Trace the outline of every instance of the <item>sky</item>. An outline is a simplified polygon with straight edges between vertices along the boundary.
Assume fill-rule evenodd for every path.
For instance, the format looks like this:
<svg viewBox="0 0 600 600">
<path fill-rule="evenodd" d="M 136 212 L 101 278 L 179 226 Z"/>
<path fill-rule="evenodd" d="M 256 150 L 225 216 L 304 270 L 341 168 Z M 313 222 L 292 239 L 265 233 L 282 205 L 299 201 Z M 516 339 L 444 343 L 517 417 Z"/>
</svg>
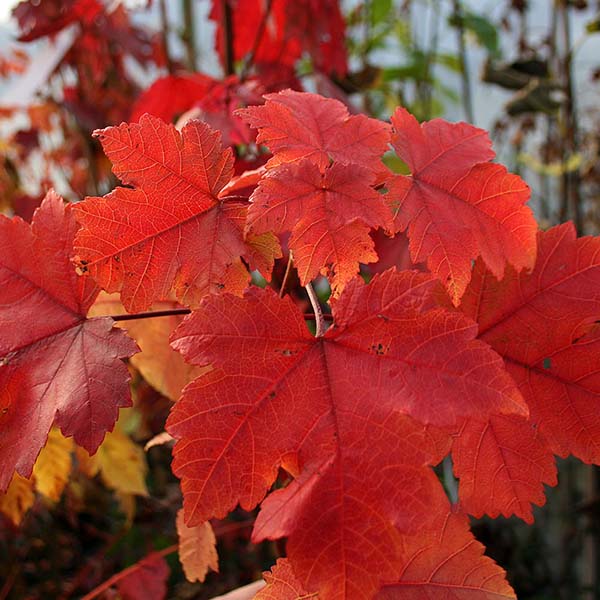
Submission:
<svg viewBox="0 0 600 600">
<path fill-rule="evenodd" d="M 9 20 L 12 9 L 17 3 L 18 5 L 19 0 L 0 0 L 0 24 Z"/>
</svg>

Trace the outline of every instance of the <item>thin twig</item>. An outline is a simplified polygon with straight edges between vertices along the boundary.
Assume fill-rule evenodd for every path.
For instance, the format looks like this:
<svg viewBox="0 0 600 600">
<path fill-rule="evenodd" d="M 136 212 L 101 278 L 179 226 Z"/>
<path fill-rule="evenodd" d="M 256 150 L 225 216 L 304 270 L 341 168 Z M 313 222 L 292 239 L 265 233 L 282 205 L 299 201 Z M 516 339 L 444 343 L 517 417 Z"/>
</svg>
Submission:
<svg viewBox="0 0 600 600">
<path fill-rule="evenodd" d="M 316 293 L 310 282 L 306 284 L 305 288 L 308 294 L 311 304 L 313 308 L 314 312 L 316 327 L 315 337 L 319 337 L 323 336 L 324 332 L 324 318 L 320 303 Z"/>
<path fill-rule="evenodd" d="M 293 261 L 293 255 L 291 250 L 289 250 L 289 256 L 287 265 L 283 280 L 281 284 L 279 293 L 279 297 L 282 298 L 289 275 L 290 274 Z"/>
<path fill-rule="evenodd" d="M 169 309 L 157 311 L 150 311 L 138 313 L 115 315 L 102 315 L 105 317 L 109 317 L 116 321 L 126 321 L 159 317 L 177 316 L 190 314 L 193 310 L 186 308 L 176 308 L 172 309 Z M 304 313 L 303 317 L 307 320 L 315 320 L 316 318 L 315 313 Z M 324 321 L 332 321 L 333 319 L 332 315 L 328 314 L 323 314 L 321 310 L 321 319 Z"/>
<path fill-rule="evenodd" d="M 462 95 L 463 105 L 467 121 L 474 124 L 474 114 L 470 76 L 468 65 L 465 37 L 464 22 L 464 17 L 461 4 L 461 0 L 453 0 L 453 7 L 455 19 L 457 26 L 459 50 L 459 59 L 461 71 Z"/>
<path fill-rule="evenodd" d="M 194 13 L 192 0 L 182 0 L 183 24 L 183 29 L 181 37 L 186 49 L 188 67 L 191 72 L 196 72 L 197 60 L 195 40 L 195 30 Z"/>
<path fill-rule="evenodd" d="M 124 321 L 157 317 L 184 315 L 191 313 L 191 309 L 185 308 L 177 308 L 173 309 L 169 309 L 158 311 L 152 311 L 137 313 L 126 314 L 111 316 L 114 321 Z"/>
<path fill-rule="evenodd" d="M 243 82 L 248 75 L 249 71 L 253 64 L 257 52 L 263 37 L 267 22 L 270 15 L 273 0 L 267 0 L 263 15 L 259 24 L 252 48 L 245 61 L 240 75 L 240 80 Z"/>
<path fill-rule="evenodd" d="M 169 49 L 168 39 L 169 31 L 168 19 L 166 5 L 166 0 L 160 0 L 159 5 L 160 16 L 161 22 L 161 36 L 162 40 L 163 50 L 165 57 L 167 69 L 169 74 L 173 74 L 173 64 L 170 56 Z"/>
<path fill-rule="evenodd" d="M 233 38 L 234 34 L 233 27 L 233 19 L 232 10 L 228 0 L 221 0 L 222 14 L 223 19 L 222 28 L 222 33 L 224 37 L 223 49 L 224 53 L 224 62 L 223 66 L 226 76 L 233 75 L 235 70 L 234 67 L 235 60 L 234 53 L 234 42 Z"/>
</svg>

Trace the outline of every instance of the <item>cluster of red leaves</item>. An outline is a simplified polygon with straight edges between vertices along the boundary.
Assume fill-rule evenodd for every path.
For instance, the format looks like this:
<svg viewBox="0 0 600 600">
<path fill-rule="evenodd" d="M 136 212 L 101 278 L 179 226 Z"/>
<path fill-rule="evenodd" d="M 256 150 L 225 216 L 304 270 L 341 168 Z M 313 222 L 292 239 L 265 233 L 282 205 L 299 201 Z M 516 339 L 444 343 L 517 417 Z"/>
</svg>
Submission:
<svg viewBox="0 0 600 600">
<path fill-rule="evenodd" d="M 127 311 L 140 311 L 173 295 L 193 312 L 176 329 L 170 341 L 191 365 L 211 366 L 183 390 L 169 417 L 167 429 L 176 439 L 173 468 L 182 481 L 186 524 L 192 527 L 226 515 L 238 504 L 249 510 L 261 504 L 252 539 L 287 538 L 288 559 L 276 566 L 259 598 L 313 597 L 328 599 L 513 598 L 502 572 L 471 536 L 465 514 L 514 515 L 532 521 L 532 504 L 543 504 L 543 484 L 555 485 L 554 454 L 600 463 L 595 402 L 600 391 L 598 376 L 600 243 L 592 238 L 577 239 L 570 224 L 541 233 L 527 206 L 528 187 L 494 162 L 487 133 L 475 127 L 436 120 L 422 125 L 400 108 L 389 125 L 364 116 L 351 116 L 340 102 L 289 90 L 266 96 L 266 103 L 237 112 L 273 154 L 261 171 L 233 179 L 233 156 L 209 125 L 191 120 L 180 131 L 152 116 L 96 132 L 116 174 L 124 184 L 103 198 L 89 198 L 72 208 L 50 195 L 28 226 L 19 219 L 0 218 L 0 236 L 7 251 L 0 260 L 1 403 L 0 458 L 4 489 L 15 471 L 27 476 L 53 422 L 92 452 L 113 424 L 117 408 L 127 403 L 126 374 L 121 361 L 136 349 L 106 318 L 85 318 L 99 287 L 118 292 Z M 331 325 L 323 336 L 313 336 L 292 296 L 280 297 L 269 288 L 248 287 L 254 268 L 269 280 L 283 241 L 289 246 L 302 286 L 324 274 L 332 284 Z M 358 275 L 360 264 L 378 261 L 371 233 L 378 228 L 389 235 L 406 230 L 412 261 L 425 262 L 429 273 L 387 270 L 366 283 Z M 451 450 L 459 483 L 459 504 L 452 508 L 432 468 Z M 412 171 L 410 176 L 391 174 L 380 160 L 391 145 Z M 286 486 L 269 493 L 282 469 L 292 478 Z M 15 314 L 36 324 L 27 332 L 14 328 Z M 240 185 L 253 188 L 250 199 L 230 194 Z M 70 260 L 72 256 L 85 277 L 77 277 Z M 23 422 L 29 426 L 24 446 Z"/>
</svg>

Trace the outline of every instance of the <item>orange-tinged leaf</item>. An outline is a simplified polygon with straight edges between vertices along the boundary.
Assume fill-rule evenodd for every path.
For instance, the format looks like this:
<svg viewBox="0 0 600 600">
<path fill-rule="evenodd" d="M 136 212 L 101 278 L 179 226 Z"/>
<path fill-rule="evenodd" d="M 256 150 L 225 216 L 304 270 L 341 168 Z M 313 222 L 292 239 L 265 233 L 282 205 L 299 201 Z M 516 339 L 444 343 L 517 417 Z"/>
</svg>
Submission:
<svg viewBox="0 0 600 600">
<path fill-rule="evenodd" d="M 489 558 L 483 555 L 484 548 L 470 533 L 467 520 L 463 515 L 451 513 L 438 520 L 438 528 L 430 532 L 422 532 L 414 536 L 404 538 L 402 553 L 403 565 L 396 582 L 385 585 L 376 597 L 377 600 L 504 600 L 517 598 L 506 580 L 504 571 Z"/>
<path fill-rule="evenodd" d="M 35 498 L 32 481 L 21 476 L 17 473 L 15 473 L 5 493 L 0 493 L 0 511 L 4 514 L 12 521 L 15 526 L 18 526 L 27 512 L 33 505 Z"/>
<path fill-rule="evenodd" d="M 196 581 L 203 582 L 209 570 L 218 571 L 218 559 L 215 534 L 209 521 L 193 527 L 189 527 L 185 524 L 183 510 L 177 512 L 176 524 L 179 540 L 179 558 L 188 581 L 192 582 Z"/>
<path fill-rule="evenodd" d="M 258 129 L 257 143 L 266 145 L 274 155 L 266 165 L 271 168 L 283 163 L 295 162 L 307 158 L 322 170 L 332 161 L 358 165 L 375 172 L 382 172 L 381 156 L 387 149 L 390 128 L 388 124 L 362 115 L 349 115 L 348 110 L 340 101 L 308 93 L 285 90 L 278 93 L 265 95 L 266 103 L 261 106 L 253 106 L 237 111 L 250 126 Z"/>
<path fill-rule="evenodd" d="M 278 256 L 278 243 L 272 235 L 266 244 L 267 255 L 261 254 L 261 247 L 244 243 L 243 234 L 247 204 L 236 200 L 219 199 L 219 193 L 233 175 L 233 157 L 230 149 L 223 150 L 219 133 L 199 121 L 189 121 L 181 132 L 157 118 L 145 114 L 138 123 L 123 124 L 96 132 L 117 176 L 133 189 L 119 187 L 103 198 L 89 198 L 76 206 L 77 217 L 83 227 L 76 237 L 75 248 L 79 267 L 90 274 L 107 292 L 120 291 L 123 304 L 129 312 L 145 310 L 155 301 L 169 297 L 173 289 L 179 301 L 188 306 L 196 306 L 204 295 L 224 291 L 240 295 L 249 283 L 249 274 L 241 259 L 243 258 L 252 266 L 260 265 L 266 278 L 270 276 L 273 256 Z"/>
<path fill-rule="evenodd" d="M 411 176 L 396 175 L 388 183 L 388 201 L 394 214 L 396 231 L 408 231 L 411 258 L 415 262 L 427 262 L 428 268 L 445 284 L 454 304 L 458 304 L 471 278 L 472 261 L 480 255 L 497 278 L 501 278 L 508 262 L 518 270 L 532 268 L 535 262 L 537 224 L 530 209 L 524 205 L 530 197 L 529 188 L 521 178 L 511 174 L 501 165 L 486 162 L 494 157 L 489 138 L 485 131 L 464 123 L 453 124 L 437 119 L 420 125 L 404 108 L 398 108 L 392 118 L 393 131 L 392 143 L 398 154 L 410 167 Z"/>
<path fill-rule="evenodd" d="M 272 231 L 276 233 L 292 231 L 289 246 L 293 253 L 301 282 L 303 286 L 322 273 L 330 276 L 333 293 L 337 296 L 347 282 L 358 273 L 359 263 L 373 262 L 377 260 L 373 242 L 369 234 L 371 228 L 386 227 L 390 224 L 390 213 L 381 195 L 370 186 L 374 181 L 373 175 L 359 166 L 335 163 L 322 171 L 307 158 L 292 164 L 285 164 L 268 172 L 251 196 L 247 227 L 250 232 L 261 233 Z"/>
<path fill-rule="evenodd" d="M 119 407 L 130 405 L 127 367 L 122 361 L 136 351 L 135 343 L 114 326 L 111 318 L 86 319 L 86 314 L 99 290 L 90 278 L 83 279 L 77 275 L 70 260 L 73 240 L 77 226 L 70 207 L 51 191 L 36 212 L 30 226 L 19 218 L 9 219 L 0 215 L 0 380 L 0 490 L 6 489 L 15 470 L 25 477 L 30 476 L 36 459 L 53 424 L 89 451 L 94 452 L 115 423 Z"/>
<path fill-rule="evenodd" d="M 74 448 L 73 440 L 63 436 L 57 428 L 51 428 L 46 444 L 40 453 L 33 468 L 33 474 L 36 491 L 55 502 L 59 500 L 70 476 L 72 465 L 72 455 Z"/>
<path fill-rule="evenodd" d="M 460 500 L 462 509 L 478 518 L 486 514 L 492 517 L 516 515 L 529 523 L 533 523 L 532 504 L 541 505 L 545 504 L 544 484 L 554 486 L 557 482 L 555 461 L 539 431 L 528 419 L 512 415 L 496 415 L 487 420 L 467 419 L 459 431 L 452 448 L 452 454 L 455 474 L 460 480 Z"/>
<path fill-rule="evenodd" d="M 128 335 L 136 341 L 141 351 L 132 357 L 130 362 L 151 386 L 172 401 L 177 401 L 184 386 L 210 367 L 202 369 L 185 363 L 180 354 L 169 347 L 169 336 L 180 323 L 184 317 L 179 314 L 157 318 L 143 319 L 117 322 L 117 325 L 127 331 Z M 117 294 L 110 295 L 102 292 L 89 311 L 88 316 L 108 315 L 112 316 L 127 313 L 122 305 Z M 152 305 L 151 310 L 161 311 L 180 308 L 179 304 L 173 301 L 163 300 Z"/>
<path fill-rule="evenodd" d="M 427 423 L 453 424 L 461 414 L 526 413 L 520 395 L 504 370 L 501 359 L 484 344 L 474 341 L 476 325 L 456 313 L 433 307 L 437 281 L 426 274 L 387 272 L 374 278 L 368 286 L 356 277 L 333 305 L 334 324 L 321 339 L 309 334 L 302 315 L 289 297 L 279 298 L 270 290 L 251 289 L 243 299 L 230 296 L 210 297 L 176 329 L 172 343 L 192 364 L 213 364 L 213 370 L 190 384 L 168 418 L 167 429 L 176 439 L 173 470 L 182 480 L 186 518 L 190 526 L 225 515 L 238 503 L 248 511 L 263 499 L 282 465 L 294 465 L 295 478 L 288 486 L 271 494 L 264 502 L 255 527 L 253 539 L 287 537 L 291 565 L 304 586 L 334 600 L 371 599 L 382 581 L 397 573 L 401 532 L 425 528 L 438 511 L 447 512 L 447 500 L 428 465 L 437 463 L 448 449 L 433 431 L 402 412 Z"/>
<path fill-rule="evenodd" d="M 318 600 L 318 593 L 308 593 L 303 586 L 298 580 L 294 574 L 288 559 L 279 559 L 270 571 L 262 574 L 267 585 L 255 595 L 254 600 L 306 600 L 311 599 Z"/>
</svg>

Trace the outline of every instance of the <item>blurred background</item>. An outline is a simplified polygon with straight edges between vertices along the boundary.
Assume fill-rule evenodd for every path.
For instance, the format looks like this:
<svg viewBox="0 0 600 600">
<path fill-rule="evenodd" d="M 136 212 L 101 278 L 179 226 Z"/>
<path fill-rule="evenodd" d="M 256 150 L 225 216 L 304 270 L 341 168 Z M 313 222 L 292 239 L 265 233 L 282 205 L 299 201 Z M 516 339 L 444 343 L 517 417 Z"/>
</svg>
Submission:
<svg viewBox="0 0 600 600">
<path fill-rule="evenodd" d="M 490 131 L 499 159 L 528 182 L 532 190 L 531 204 L 542 227 L 572 219 L 580 234 L 600 234 L 600 1 L 586 0 L 297 0 L 30 0 L 23 2 L 0 0 L 0 211 L 29 219 L 49 186 L 71 201 L 106 193 L 118 183 L 91 132 L 150 112 L 174 123 L 190 116 L 202 118 L 223 132 L 224 141 L 235 149 L 237 173 L 262 164 L 253 147 L 255 134 L 232 114 L 237 107 L 260 102 L 262 94 L 291 87 L 338 98 L 352 110 L 387 119 L 397 105 L 404 105 L 421 120 L 442 117 L 451 121 L 465 120 Z M 114 456 L 128 454 L 130 462 L 116 469 L 133 468 L 136 487 L 128 486 L 107 467 L 90 468 L 83 457 L 75 461 L 59 492 L 0 501 L 0 599 L 78 598 L 152 550 L 162 551 L 170 569 L 167 598 L 207 598 L 257 578 L 284 550 L 281 544 L 250 545 L 249 536 L 254 516 L 237 510 L 226 522 L 213 524 L 218 538 L 222 575 L 211 574 L 203 585 L 186 582 L 172 549 L 176 539 L 174 520 L 180 501 L 177 482 L 170 472 L 168 443 L 142 453 L 142 445 L 163 430 L 165 417 L 175 394 L 138 368 L 134 370 L 136 407 L 122 414 Z M 535 509 L 536 523 L 530 527 L 515 519 L 475 520 L 475 533 L 504 568 L 520 599 L 600 599 L 600 481 L 597 468 L 568 459 L 559 461 L 559 487 L 547 490 L 547 506 Z M 97 597 L 111 598 L 109 587 Z M 454 485 L 445 469 L 448 487 Z"/>
</svg>

